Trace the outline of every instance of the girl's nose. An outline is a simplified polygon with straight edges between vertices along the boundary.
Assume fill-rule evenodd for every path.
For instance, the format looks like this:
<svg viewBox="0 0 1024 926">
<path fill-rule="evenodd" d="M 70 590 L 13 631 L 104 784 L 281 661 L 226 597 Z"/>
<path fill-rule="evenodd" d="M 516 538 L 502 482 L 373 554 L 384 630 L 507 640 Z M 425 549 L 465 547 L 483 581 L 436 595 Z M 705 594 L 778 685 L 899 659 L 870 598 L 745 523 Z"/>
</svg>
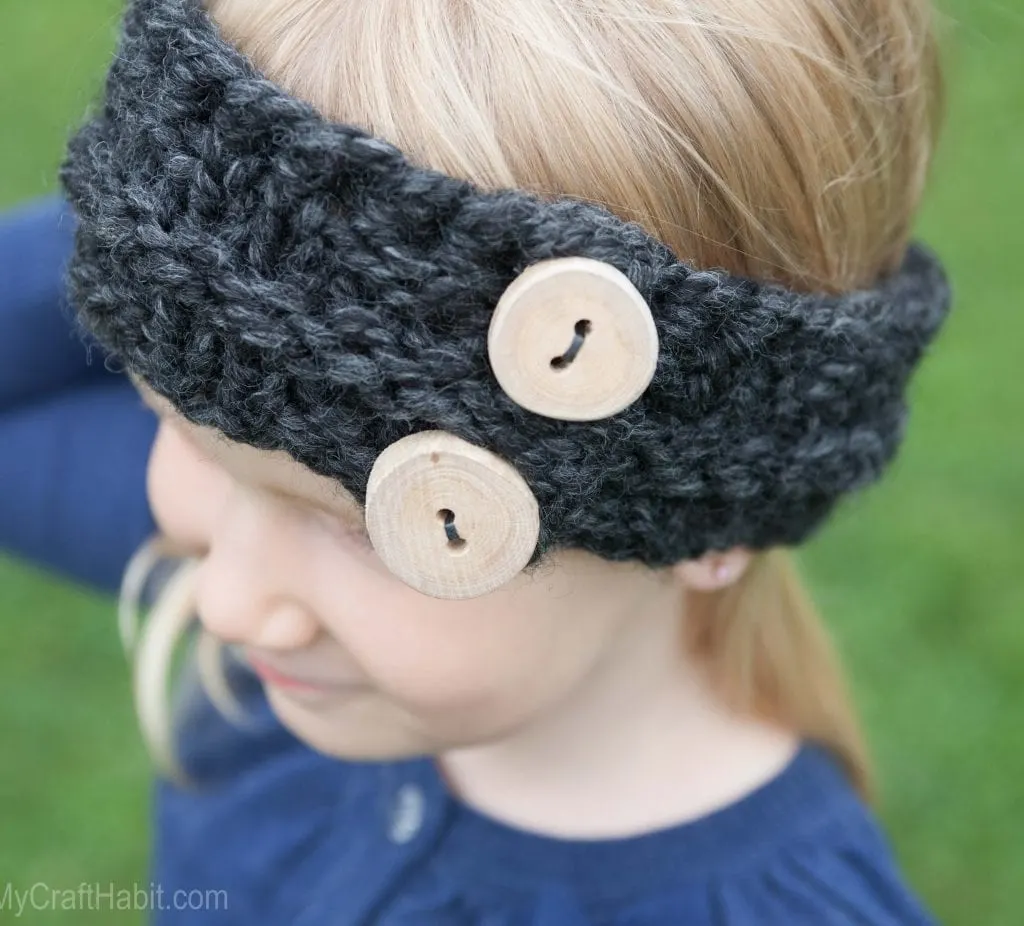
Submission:
<svg viewBox="0 0 1024 926">
<path fill-rule="evenodd" d="M 317 636 L 319 625 L 314 616 L 298 602 L 283 602 L 275 607 L 260 621 L 257 634 L 250 644 L 263 650 L 285 650 L 298 649 L 309 646 Z"/>
<path fill-rule="evenodd" d="M 219 522 L 210 539 L 209 549 L 198 570 L 196 604 L 200 620 L 213 635 L 227 642 L 280 650 L 301 648 L 310 644 L 319 632 L 319 623 L 313 612 L 294 596 L 294 588 L 285 581 L 289 565 L 286 547 L 287 525 L 274 515 L 274 510 L 246 492 L 236 488 L 219 514 Z"/>
</svg>

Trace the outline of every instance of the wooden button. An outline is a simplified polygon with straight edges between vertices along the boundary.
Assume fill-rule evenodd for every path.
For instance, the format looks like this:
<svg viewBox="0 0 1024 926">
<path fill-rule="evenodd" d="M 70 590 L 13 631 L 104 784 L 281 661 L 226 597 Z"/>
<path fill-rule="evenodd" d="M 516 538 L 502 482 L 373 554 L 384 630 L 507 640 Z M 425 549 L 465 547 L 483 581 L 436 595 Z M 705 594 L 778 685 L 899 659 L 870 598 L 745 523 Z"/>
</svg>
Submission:
<svg viewBox="0 0 1024 926">
<path fill-rule="evenodd" d="M 536 550 L 540 529 L 539 506 L 528 484 L 510 464 L 490 452 L 442 431 L 421 432 L 390 445 L 378 458 L 371 472 L 367 488 L 366 523 L 373 546 L 390 571 L 412 587 L 435 598 L 458 599 L 478 597 L 501 587 L 523 570 Z"/>
<path fill-rule="evenodd" d="M 641 396 L 654 377 L 658 356 L 658 336 L 648 304 L 626 276 L 611 265 L 590 259 L 573 257 L 546 261 L 530 266 L 507 288 L 496 308 L 490 325 L 488 348 L 492 370 L 505 393 L 520 406 L 545 417 L 574 421 L 591 421 L 609 417 L 625 409 Z"/>
</svg>

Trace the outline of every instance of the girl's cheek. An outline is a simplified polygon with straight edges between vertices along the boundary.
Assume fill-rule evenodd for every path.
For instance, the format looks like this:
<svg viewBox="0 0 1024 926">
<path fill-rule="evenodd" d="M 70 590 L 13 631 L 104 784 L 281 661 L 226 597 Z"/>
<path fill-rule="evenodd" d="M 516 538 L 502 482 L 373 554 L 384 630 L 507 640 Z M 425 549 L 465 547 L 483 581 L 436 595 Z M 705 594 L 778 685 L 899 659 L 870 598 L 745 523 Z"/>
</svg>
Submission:
<svg viewBox="0 0 1024 926">
<path fill-rule="evenodd" d="M 148 496 L 155 521 L 163 534 L 186 552 L 193 555 L 204 555 L 209 547 L 217 514 L 226 500 L 230 489 L 230 478 L 214 464 L 201 458 L 194 448 L 168 422 L 161 422 L 150 455 L 147 474 Z"/>
</svg>

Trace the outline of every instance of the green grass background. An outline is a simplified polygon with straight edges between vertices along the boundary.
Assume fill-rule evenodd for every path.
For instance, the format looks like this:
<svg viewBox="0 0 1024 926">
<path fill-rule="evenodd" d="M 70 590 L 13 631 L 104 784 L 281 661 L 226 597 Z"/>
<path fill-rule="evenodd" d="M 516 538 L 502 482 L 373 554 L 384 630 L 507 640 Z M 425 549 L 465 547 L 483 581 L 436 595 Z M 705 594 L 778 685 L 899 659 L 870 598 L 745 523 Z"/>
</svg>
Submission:
<svg viewBox="0 0 1024 926">
<path fill-rule="evenodd" d="M 887 482 L 846 506 L 831 526 L 802 553 L 803 563 L 848 662 L 884 782 L 882 814 L 908 877 L 943 922 L 952 926 L 1018 926 L 1024 922 L 1024 393 L 1021 382 L 1024 363 L 1024 0 L 947 0 L 947 68 L 950 87 L 949 119 L 920 231 L 947 259 L 957 294 L 956 310 L 940 343 L 914 383 L 915 410 L 906 448 Z M 120 654 L 111 601 L 12 560 L 0 558 L 0 892 L 8 880 L 23 888 L 39 880 L 62 888 L 97 882 L 125 887 L 146 880 L 148 773 L 131 712 L 128 673 Z M 94 96 L 113 43 L 120 0 L 0 0 L 0 206 L 53 190 L 64 139 Z M 139 923 L 139 915 L 80 912 L 25 915 L 25 922 Z"/>
</svg>

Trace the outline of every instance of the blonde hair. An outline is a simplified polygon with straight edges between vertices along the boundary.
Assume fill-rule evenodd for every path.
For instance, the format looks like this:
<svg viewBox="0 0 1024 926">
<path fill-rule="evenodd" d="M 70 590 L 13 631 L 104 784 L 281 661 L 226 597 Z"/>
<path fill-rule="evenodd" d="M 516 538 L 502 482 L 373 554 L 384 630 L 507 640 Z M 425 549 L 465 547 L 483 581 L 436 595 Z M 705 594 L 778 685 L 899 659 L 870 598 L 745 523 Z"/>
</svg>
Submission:
<svg viewBox="0 0 1024 926">
<path fill-rule="evenodd" d="M 207 6 L 224 33 L 273 80 L 336 121 L 355 123 L 399 146 L 412 160 L 489 188 L 519 186 L 543 196 L 570 196 L 598 202 L 656 234 L 684 260 L 807 289 L 843 290 L 867 283 L 900 261 L 925 183 L 942 107 L 930 0 L 461 0 L 210 0 Z M 787 553 L 777 550 L 761 554 L 740 584 L 720 595 L 691 598 L 690 639 L 720 691 L 737 709 L 776 721 L 832 748 L 862 791 L 869 790 L 866 751 L 827 636 Z M 140 657 L 139 691 L 148 739 L 165 768 L 173 763 L 168 727 L 146 693 L 164 686 L 148 679 L 158 661 Z M 151 631 L 147 638 L 165 649 L 168 634 Z M 182 622 L 162 608 L 162 619 L 179 628 Z"/>
</svg>

